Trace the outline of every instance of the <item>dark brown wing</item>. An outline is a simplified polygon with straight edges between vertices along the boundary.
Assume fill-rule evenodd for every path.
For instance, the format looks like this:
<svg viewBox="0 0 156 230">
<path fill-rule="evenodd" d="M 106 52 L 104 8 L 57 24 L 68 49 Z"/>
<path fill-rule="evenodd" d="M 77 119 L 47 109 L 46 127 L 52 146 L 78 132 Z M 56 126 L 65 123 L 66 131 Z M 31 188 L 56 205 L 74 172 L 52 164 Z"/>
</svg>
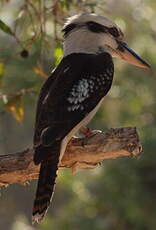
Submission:
<svg viewBox="0 0 156 230">
<path fill-rule="evenodd" d="M 51 76 L 47 79 L 41 89 L 40 94 L 38 100 L 36 112 L 35 128 L 34 139 L 34 146 L 38 146 L 40 143 L 40 135 L 41 131 L 39 131 L 43 129 L 41 128 L 44 127 L 44 120 L 42 120 L 43 115 L 44 111 L 44 106 L 43 102 L 48 95 L 49 91 L 53 84 L 55 80 L 56 74 L 55 76 L 54 71 Z M 45 127 L 46 125 L 46 120 L 45 122 Z"/>
<path fill-rule="evenodd" d="M 110 55 L 106 53 L 97 55 L 89 54 L 73 54 L 66 57 L 62 61 L 52 75 L 47 81 L 43 87 L 39 99 L 37 113 L 38 113 L 36 122 L 34 140 L 34 145 L 38 145 L 49 146 L 56 142 L 54 141 L 62 140 L 74 126 L 76 126 L 98 103 L 107 93 L 111 86 L 114 72 L 112 59 Z"/>
</svg>

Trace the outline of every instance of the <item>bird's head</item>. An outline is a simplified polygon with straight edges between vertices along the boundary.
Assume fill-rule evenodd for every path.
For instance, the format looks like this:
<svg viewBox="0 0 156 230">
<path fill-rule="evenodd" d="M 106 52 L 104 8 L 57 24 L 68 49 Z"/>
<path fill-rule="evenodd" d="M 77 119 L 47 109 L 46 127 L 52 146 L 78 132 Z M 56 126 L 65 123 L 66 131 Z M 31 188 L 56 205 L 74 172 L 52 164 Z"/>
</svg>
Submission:
<svg viewBox="0 0 156 230">
<path fill-rule="evenodd" d="M 64 39 L 64 57 L 72 53 L 92 53 L 107 52 L 113 57 L 118 57 L 134 65 L 145 68 L 151 67 L 142 59 L 131 49 L 127 45 L 124 40 L 124 36 L 120 28 L 113 22 L 106 17 L 95 14 L 83 13 L 85 14 L 79 14 L 69 18 L 65 24 L 63 29 L 65 41 Z"/>
</svg>

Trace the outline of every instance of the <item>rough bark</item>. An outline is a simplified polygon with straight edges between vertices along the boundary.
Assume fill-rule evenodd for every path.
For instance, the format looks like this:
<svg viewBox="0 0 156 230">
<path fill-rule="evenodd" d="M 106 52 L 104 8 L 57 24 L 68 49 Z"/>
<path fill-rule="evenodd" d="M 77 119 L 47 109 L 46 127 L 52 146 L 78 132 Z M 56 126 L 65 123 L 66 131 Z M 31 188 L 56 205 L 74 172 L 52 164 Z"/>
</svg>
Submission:
<svg viewBox="0 0 156 230">
<path fill-rule="evenodd" d="M 139 155 L 142 151 L 142 149 L 137 132 L 135 127 L 129 127 L 125 128 L 121 128 L 111 129 L 106 132 L 96 132 L 88 137 L 82 138 L 73 138 L 69 144 L 62 160 L 59 166 L 61 168 L 71 168 L 74 173 L 78 168 L 88 169 L 95 168 L 101 162 L 107 159 L 113 159 L 118 157 L 127 156 L 135 156 Z M 33 179 L 39 178 L 38 177 L 39 166 L 35 166 L 33 162 L 33 149 L 31 148 L 26 149 L 26 150 L 11 154 L 5 155 L 0 155 L 0 186 L 5 186 L 14 183 L 20 183 L 24 184 Z"/>
</svg>

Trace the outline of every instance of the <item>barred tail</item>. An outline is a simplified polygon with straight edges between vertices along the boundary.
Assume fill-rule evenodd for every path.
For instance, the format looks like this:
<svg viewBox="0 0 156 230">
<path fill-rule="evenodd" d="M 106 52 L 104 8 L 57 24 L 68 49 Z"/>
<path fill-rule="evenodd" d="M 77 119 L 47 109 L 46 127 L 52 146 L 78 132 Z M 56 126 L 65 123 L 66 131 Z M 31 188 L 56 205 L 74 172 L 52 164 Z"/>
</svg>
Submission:
<svg viewBox="0 0 156 230">
<path fill-rule="evenodd" d="M 41 161 L 41 165 L 40 170 L 38 183 L 35 200 L 34 201 L 33 212 L 32 221 L 33 223 L 38 222 L 38 223 L 41 222 L 45 215 L 47 211 L 51 201 L 55 186 L 55 182 L 57 175 L 58 166 L 59 160 L 59 152 L 57 153 L 53 153 L 45 160 Z"/>
</svg>

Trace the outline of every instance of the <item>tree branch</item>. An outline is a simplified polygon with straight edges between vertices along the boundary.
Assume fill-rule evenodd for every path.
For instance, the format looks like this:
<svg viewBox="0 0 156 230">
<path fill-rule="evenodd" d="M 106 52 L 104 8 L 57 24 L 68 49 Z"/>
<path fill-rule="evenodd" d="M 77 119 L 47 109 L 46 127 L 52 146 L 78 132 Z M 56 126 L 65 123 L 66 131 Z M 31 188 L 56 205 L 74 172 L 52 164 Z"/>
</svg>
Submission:
<svg viewBox="0 0 156 230">
<path fill-rule="evenodd" d="M 107 159 L 112 159 L 123 156 L 135 156 L 139 155 L 142 151 L 142 147 L 140 143 L 138 135 L 135 127 L 130 127 L 126 128 L 121 128 L 111 129 L 106 132 L 96 132 L 92 135 L 88 137 L 82 138 L 73 138 L 69 144 L 68 143 L 67 149 L 59 166 L 60 167 L 71 168 L 74 173 L 78 168 L 86 168 L 84 169 L 95 168 L 101 162 Z M 26 150 L 12 154 L 4 155 L 0 155 L 0 186 L 4 186 L 15 183 L 20 183 L 24 184 L 33 179 L 38 178 L 39 166 L 35 166 L 33 162 L 33 156 L 34 152 L 32 148 L 25 149 Z"/>
</svg>

